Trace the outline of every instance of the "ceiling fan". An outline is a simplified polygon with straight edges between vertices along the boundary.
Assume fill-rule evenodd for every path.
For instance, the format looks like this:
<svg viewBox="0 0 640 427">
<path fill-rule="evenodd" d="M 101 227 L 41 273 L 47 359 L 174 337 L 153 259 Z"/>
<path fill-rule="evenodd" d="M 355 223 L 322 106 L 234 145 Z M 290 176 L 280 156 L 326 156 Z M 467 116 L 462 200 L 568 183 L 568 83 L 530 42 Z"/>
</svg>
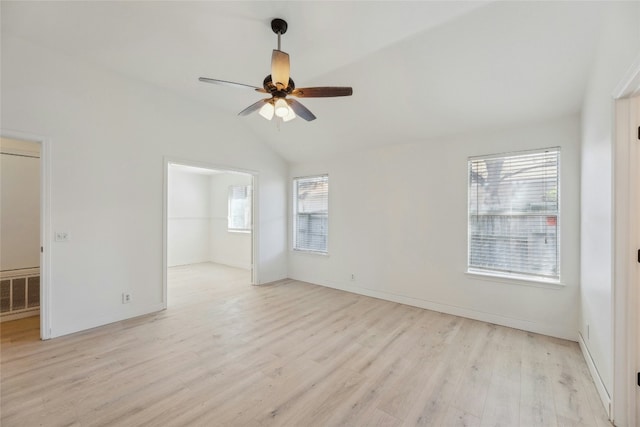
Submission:
<svg viewBox="0 0 640 427">
<path fill-rule="evenodd" d="M 251 88 L 258 92 L 270 94 L 270 98 L 261 99 L 240 112 L 238 115 L 244 116 L 259 110 L 259 114 L 269 121 L 275 116 L 285 122 L 292 120 L 297 115 L 307 121 L 315 120 L 316 116 L 301 103 L 295 99 L 287 98 L 289 96 L 300 98 L 349 96 L 353 93 L 352 87 L 319 87 L 297 88 L 290 76 L 290 66 L 289 55 L 281 49 L 280 37 L 286 33 L 288 27 L 287 22 L 282 19 L 277 18 L 272 20 L 271 27 L 278 37 L 277 48 L 272 51 L 271 74 L 266 77 L 263 82 L 263 88 L 229 81 L 200 77 L 198 81 L 243 88 Z"/>
</svg>

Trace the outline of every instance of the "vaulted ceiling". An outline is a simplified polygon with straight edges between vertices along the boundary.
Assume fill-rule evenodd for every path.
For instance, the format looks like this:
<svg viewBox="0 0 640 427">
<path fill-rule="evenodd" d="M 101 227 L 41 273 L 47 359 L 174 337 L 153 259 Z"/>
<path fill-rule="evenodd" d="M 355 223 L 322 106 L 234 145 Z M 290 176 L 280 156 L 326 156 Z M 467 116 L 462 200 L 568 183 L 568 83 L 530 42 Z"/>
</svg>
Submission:
<svg viewBox="0 0 640 427">
<path fill-rule="evenodd" d="M 221 115 L 243 122 L 250 131 L 292 163 L 386 144 L 435 141 L 441 136 L 511 126 L 579 112 L 598 40 L 599 26 L 607 2 L 510 2 L 400 1 L 184 2 L 1 2 L 2 34 L 17 36 L 218 108 Z M 298 87 L 334 85 L 354 87 L 354 96 L 347 98 L 301 100 L 319 118 L 311 123 L 298 119 L 278 126 L 256 115 L 238 118 L 235 114 L 260 98 L 261 94 L 246 90 L 199 83 L 198 77 L 203 76 L 259 86 L 270 71 L 271 50 L 277 46 L 269 21 L 277 16 L 289 21 L 289 29 L 282 37 L 282 49 L 291 55 L 291 75 Z"/>
</svg>

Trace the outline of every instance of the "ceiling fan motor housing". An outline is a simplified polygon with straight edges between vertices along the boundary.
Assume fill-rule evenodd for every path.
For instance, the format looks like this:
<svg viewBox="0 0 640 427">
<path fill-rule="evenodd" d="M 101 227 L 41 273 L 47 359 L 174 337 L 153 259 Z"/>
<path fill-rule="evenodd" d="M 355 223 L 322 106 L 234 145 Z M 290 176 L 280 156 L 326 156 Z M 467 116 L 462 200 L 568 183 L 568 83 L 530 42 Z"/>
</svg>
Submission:
<svg viewBox="0 0 640 427">
<path fill-rule="evenodd" d="M 274 94 L 274 92 L 279 91 L 273 83 L 271 75 L 267 75 L 264 80 L 263 83 L 263 88 L 269 93 Z M 281 92 L 285 92 L 287 94 L 291 93 L 295 88 L 295 86 L 294 82 L 290 77 L 288 83 L 288 84 L 286 89 Z"/>
</svg>

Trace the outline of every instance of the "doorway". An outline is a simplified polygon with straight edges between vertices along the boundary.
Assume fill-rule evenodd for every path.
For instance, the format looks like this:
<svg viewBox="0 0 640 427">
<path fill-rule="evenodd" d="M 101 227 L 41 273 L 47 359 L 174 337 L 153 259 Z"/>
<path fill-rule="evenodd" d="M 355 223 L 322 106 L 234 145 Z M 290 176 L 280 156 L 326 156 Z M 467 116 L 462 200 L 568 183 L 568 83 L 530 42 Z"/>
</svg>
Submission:
<svg viewBox="0 0 640 427">
<path fill-rule="evenodd" d="M 165 160 L 165 196 L 164 219 L 165 225 L 164 276 L 165 308 L 176 290 L 175 283 L 182 281 L 176 278 L 195 274 L 204 275 L 202 281 L 210 280 L 213 286 L 217 277 L 229 277 L 230 273 L 241 283 L 249 285 L 256 283 L 255 258 L 255 232 L 254 227 L 256 175 L 250 172 L 176 160 Z"/>
<path fill-rule="evenodd" d="M 640 142 L 640 94 L 625 100 L 625 106 L 628 112 L 630 128 L 628 131 L 630 135 L 628 149 L 629 158 L 628 165 L 628 173 L 629 181 L 628 188 L 629 202 L 628 231 L 629 235 L 628 246 L 630 254 L 628 266 L 628 289 L 632 296 L 635 291 L 635 304 L 629 315 L 629 319 L 633 322 L 635 333 L 631 343 L 635 342 L 635 350 L 634 371 L 638 376 L 635 382 L 635 423 L 640 419 L 640 318 L 638 314 L 640 309 L 640 294 L 638 290 L 640 286 L 640 150 L 637 146 Z M 632 258 L 637 253 L 637 260 Z"/>
<path fill-rule="evenodd" d="M 3 236 L 0 240 L 0 251 L 3 255 L 0 259 L 0 322 L 21 323 L 15 326 L 29 332 L 25 335 L 46 339 L 50 337 L 48 301 L 48 268 L 49 264 L 48 225 L 48 189 L 47 144 L 44 138 L 10 131 L 2 130 L 0 140 L 0 232 Z M 3 327 L 8 328 L 10 323 L 5 323 Z"/>
<path fill-rule="evenodd" d="M 632 104 L 631 111 L 631 116 L 637 125 L 637 139 L 633 145 L 632 153 L 633 159 L 631 190 L 632 195 L 631 200 L 634 204 L 631 214 L 634 245 L 633 249 L 637 250 L 638 257 L 636 262 L 630 270 L 630 284 L 636 291 L 635 324 L 636 328 L 636 372 L 638 376 L 636 391 L 636 423 L 640 418 L 640 317 L 636 314 L 640 312 L 640 292 L 637 291 L 640 286 L 640 150 L 637 145 L 640 141 L 640 96 L 636 96 L 630 100 Z"/>
</svg>

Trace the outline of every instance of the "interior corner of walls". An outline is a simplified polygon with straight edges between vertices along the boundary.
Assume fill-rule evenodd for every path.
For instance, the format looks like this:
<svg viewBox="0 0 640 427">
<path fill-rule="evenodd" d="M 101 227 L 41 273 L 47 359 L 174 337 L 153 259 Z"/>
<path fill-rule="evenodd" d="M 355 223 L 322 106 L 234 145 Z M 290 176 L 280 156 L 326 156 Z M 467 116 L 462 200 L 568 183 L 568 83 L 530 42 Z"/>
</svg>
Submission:
<svg viewBox="0 0 640 427">
<path fill-rule="evenodd" d="M 289 278 L 288 274 L 284 273 L 276 273 L 268 274 L 270 273 L 265 273 L 261 271 L 260 274 L 259 280 L 256 285 L 265 285 L 290 279 Z"/>
</svg>

